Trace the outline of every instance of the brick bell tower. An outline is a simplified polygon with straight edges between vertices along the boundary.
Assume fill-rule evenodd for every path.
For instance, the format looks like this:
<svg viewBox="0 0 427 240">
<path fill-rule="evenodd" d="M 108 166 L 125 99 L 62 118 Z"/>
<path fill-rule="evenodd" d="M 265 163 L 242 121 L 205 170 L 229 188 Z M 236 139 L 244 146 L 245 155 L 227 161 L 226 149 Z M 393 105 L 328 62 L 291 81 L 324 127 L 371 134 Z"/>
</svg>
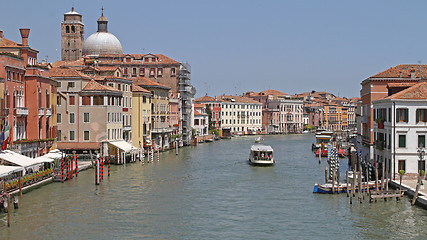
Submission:
<svg viewBox="0 0 427 240">
<path fill-rule="evenodd" d="M 70 12 L 64 13 L 64 20 L 61 24 L 61 61 L 74 61 L 82 57 L 82 50 L 84 42 L 84 24 L 82 21 L 82 15 L 74 11 L 74 6 Z"/>
</svg>

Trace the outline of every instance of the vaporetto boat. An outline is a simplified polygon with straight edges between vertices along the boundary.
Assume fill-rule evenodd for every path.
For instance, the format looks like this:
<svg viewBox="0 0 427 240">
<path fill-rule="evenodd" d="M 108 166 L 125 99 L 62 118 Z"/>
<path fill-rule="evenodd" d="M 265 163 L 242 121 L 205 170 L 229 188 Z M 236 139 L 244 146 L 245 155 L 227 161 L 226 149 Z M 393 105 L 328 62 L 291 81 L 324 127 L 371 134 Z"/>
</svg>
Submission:
<svg viewBox="0 0 427 240">
<path fill-rule="evenodd" d="M 270 165 L 274 164 L 273 149 L 271 146 L 258 144 L 256 145 L 252 145 L 251 147 L 249 159 L 249 163 L 255 165 Z"/>
</svg>

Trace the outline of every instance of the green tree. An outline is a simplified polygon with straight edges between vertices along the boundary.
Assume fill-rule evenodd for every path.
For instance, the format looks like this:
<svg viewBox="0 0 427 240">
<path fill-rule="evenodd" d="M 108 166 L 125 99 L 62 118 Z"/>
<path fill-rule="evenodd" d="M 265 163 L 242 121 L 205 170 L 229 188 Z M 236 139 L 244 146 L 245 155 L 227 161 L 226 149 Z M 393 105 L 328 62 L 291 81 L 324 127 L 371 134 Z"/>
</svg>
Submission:
<svg viewBox="0 0 427 240">
<path fill-rule="evenodd" d="M 213 128 L 212 127 L 212 112 L 210 108 L 209 104 L 206 104 L 206 112 L 208 116 L 208 121 L 209 129 Z"/>
</svg>

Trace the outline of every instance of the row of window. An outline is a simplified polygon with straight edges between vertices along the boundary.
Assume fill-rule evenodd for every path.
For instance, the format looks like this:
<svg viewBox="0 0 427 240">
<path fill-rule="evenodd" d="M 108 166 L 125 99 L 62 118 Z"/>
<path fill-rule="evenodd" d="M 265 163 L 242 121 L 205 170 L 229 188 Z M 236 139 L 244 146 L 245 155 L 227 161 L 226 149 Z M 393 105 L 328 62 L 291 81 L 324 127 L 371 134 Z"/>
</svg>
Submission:
<svg viewBox="0 0 427 240">
<path fill-rule="evenodd" d="M 120 123 L 122 118 L 122 113 L 111 113 L 111 119 L 110 117 L 110 113 L 107 113 L 107 122 L 109 123 L 111 122 L 116 123 Z"/>
<path fill-rule="evenodd" d="M 82 101 L 82 106 L 104 106 L 105 104 L 104 100 L 104 96 L 83 96 L 81 97 Z M 106 99 L 106 105 L 109 106 L 120 106 L 124 107 L 127 106 L 132 107 L 132 98 L 127 98 L 126 96 L 126 100 L 122 102 L 122 98 L 120 97 L 112 97 L 108 96 Z M 71 107 L 76 105 L 76 96 L 68 96 L 68 103 Z M 62 105 L 62 97 L 58 95 L 57 98 L 57 105 L 60 106 Z M 92 98 L 93 102 L 90 102 Z"/>
<path fill-rule="evenodd" d="M 223 104 L 223 108 L 226 109 L 232 109 L 230 108 L 237 109 L 235 108 L 240 109 L 261 109 L 261 106 L 259 105 L 244 105 L 232 104 L 234 105 L 228 104 Z"/>
<path fill-rule="evenodd" d="M 388 108 L 388 112 L 386 108 L 380 108 L 378 109 L 374 109 L 374 115 L 376 120 L 378 119 L 384 122 L 391 122 L 391 108 Z M 409 109 L 407 108 L 397 108 L 396 111 L 396 122 L 409 122 Z M 417 108 L 415 113 L 416 119 L 415 118 L 416 123 L 423 122 L 427 122 L 427 109 L 419 108 L 418 110 Z"/>
<path fill-rule="evenodd" d="M 250 112 L 240 111 L 242 112 L 237 112 L 237 115 L 246 116 L 261 116 L 261 113 L 259 112 Z M 229 112 L 225 111 L 224 114 L 224 116 L 236 116 L 236 112 Z"/>
<path fill-rule="evenodd" d="M 68 141 L 75 141 L 75 132 L 76 131 L 72 130 L 70 132 L 69 130 Z M 66 136 L 62 136 L 62 131 L 60 130 L 58 130 L 57 135 L 57 141 L 62 141 L 62 139 L 63 137 L 66 142 L 66 139 L 67 141 Z M 85 131 L 87 130 L 83 131 L 84 141 L 88 141 L 90 140 L 89 131 Z"/>
<path fill-rule="evenodd" d="M 236 119 L 223 119 L 221 120 L 222 124 L 236 124 Z M 247 123 L 248 124 L 259 124 L 262 122 L 258 119 L 249 119 Z M 241 120 L 237 119 L 237 124 L 246 124 L 246 121 L 244 119 L 240 121 Z"/>
<path fill-rule="evenodd" d="M 23 82 L 24 76 L 24 74 L 19 72 L 11 71 L 8 70 L 6 74 L 6 76 L 7 80 L 12 81 L 10 80 L 16 81 Z"/>
<path fill-rule="evenodd" d="M 407 144 L 406 143 L 406 135 L 398 135 L 399 142 L 398 143 L 398 147 L 401 148 L 406 148 Z M 417 146 L 420 147 L 425 147 L 425 140 L 426 136 L 424 135 L 418 135 L 417 138 L 418 138 L 418 142 Z"/>
<path fill-rule="evenodd" d="M 86 112 L 84 113 L 83 114 L 83 122 L 88 123 L 90 122 L 90 113 Z M 74 124 L 75 122 L 75 113 L 69 113 L 69 122 L 70 124 Z M 57 113 L 57 123 L 62 123 L 62 115 L 61 113 Z"/>
<path fill-rule="evenodd" d="M 134 67 L 134 68 L 131 69 L 131 73 L 128 72 L 130 72 L 128 68 L 124 68 L 123 74 L 126 76 L 131 75 L 135 78 L 138 74 L 140 76 L 145 77 L 146 73 L 146 72 L 145 68 L 139 68 L 139 69 Z M 163 75 L 163 68 L 147 68 L 148 75 L 151 76 L 155 76 L 162 77 Z M 176 70 L 175 68 L 171 68 L 171 77 L 176 76 Z"/>
</svg>

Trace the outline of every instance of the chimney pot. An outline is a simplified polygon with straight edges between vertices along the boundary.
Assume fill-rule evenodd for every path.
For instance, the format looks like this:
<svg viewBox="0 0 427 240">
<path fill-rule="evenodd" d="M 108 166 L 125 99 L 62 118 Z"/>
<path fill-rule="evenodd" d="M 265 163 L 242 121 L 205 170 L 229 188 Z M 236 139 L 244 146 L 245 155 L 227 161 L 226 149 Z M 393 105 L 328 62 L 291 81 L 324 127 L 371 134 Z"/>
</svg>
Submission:
<svg viewBox="0 0 427 240">
<path fill-rule="evenodd" d="M 2 30 L 0 28 L 0 39 L 5 37 L 4 36 L 4 35 Z"/>
<path fill-rule="evenodd" d="M 22 40 L 22 46 L 28 46 L 28 39 L 30 31 L 30 29 L 26 28 L 21 28 L 20 31 L 21 36 Z"/>
</svg>

